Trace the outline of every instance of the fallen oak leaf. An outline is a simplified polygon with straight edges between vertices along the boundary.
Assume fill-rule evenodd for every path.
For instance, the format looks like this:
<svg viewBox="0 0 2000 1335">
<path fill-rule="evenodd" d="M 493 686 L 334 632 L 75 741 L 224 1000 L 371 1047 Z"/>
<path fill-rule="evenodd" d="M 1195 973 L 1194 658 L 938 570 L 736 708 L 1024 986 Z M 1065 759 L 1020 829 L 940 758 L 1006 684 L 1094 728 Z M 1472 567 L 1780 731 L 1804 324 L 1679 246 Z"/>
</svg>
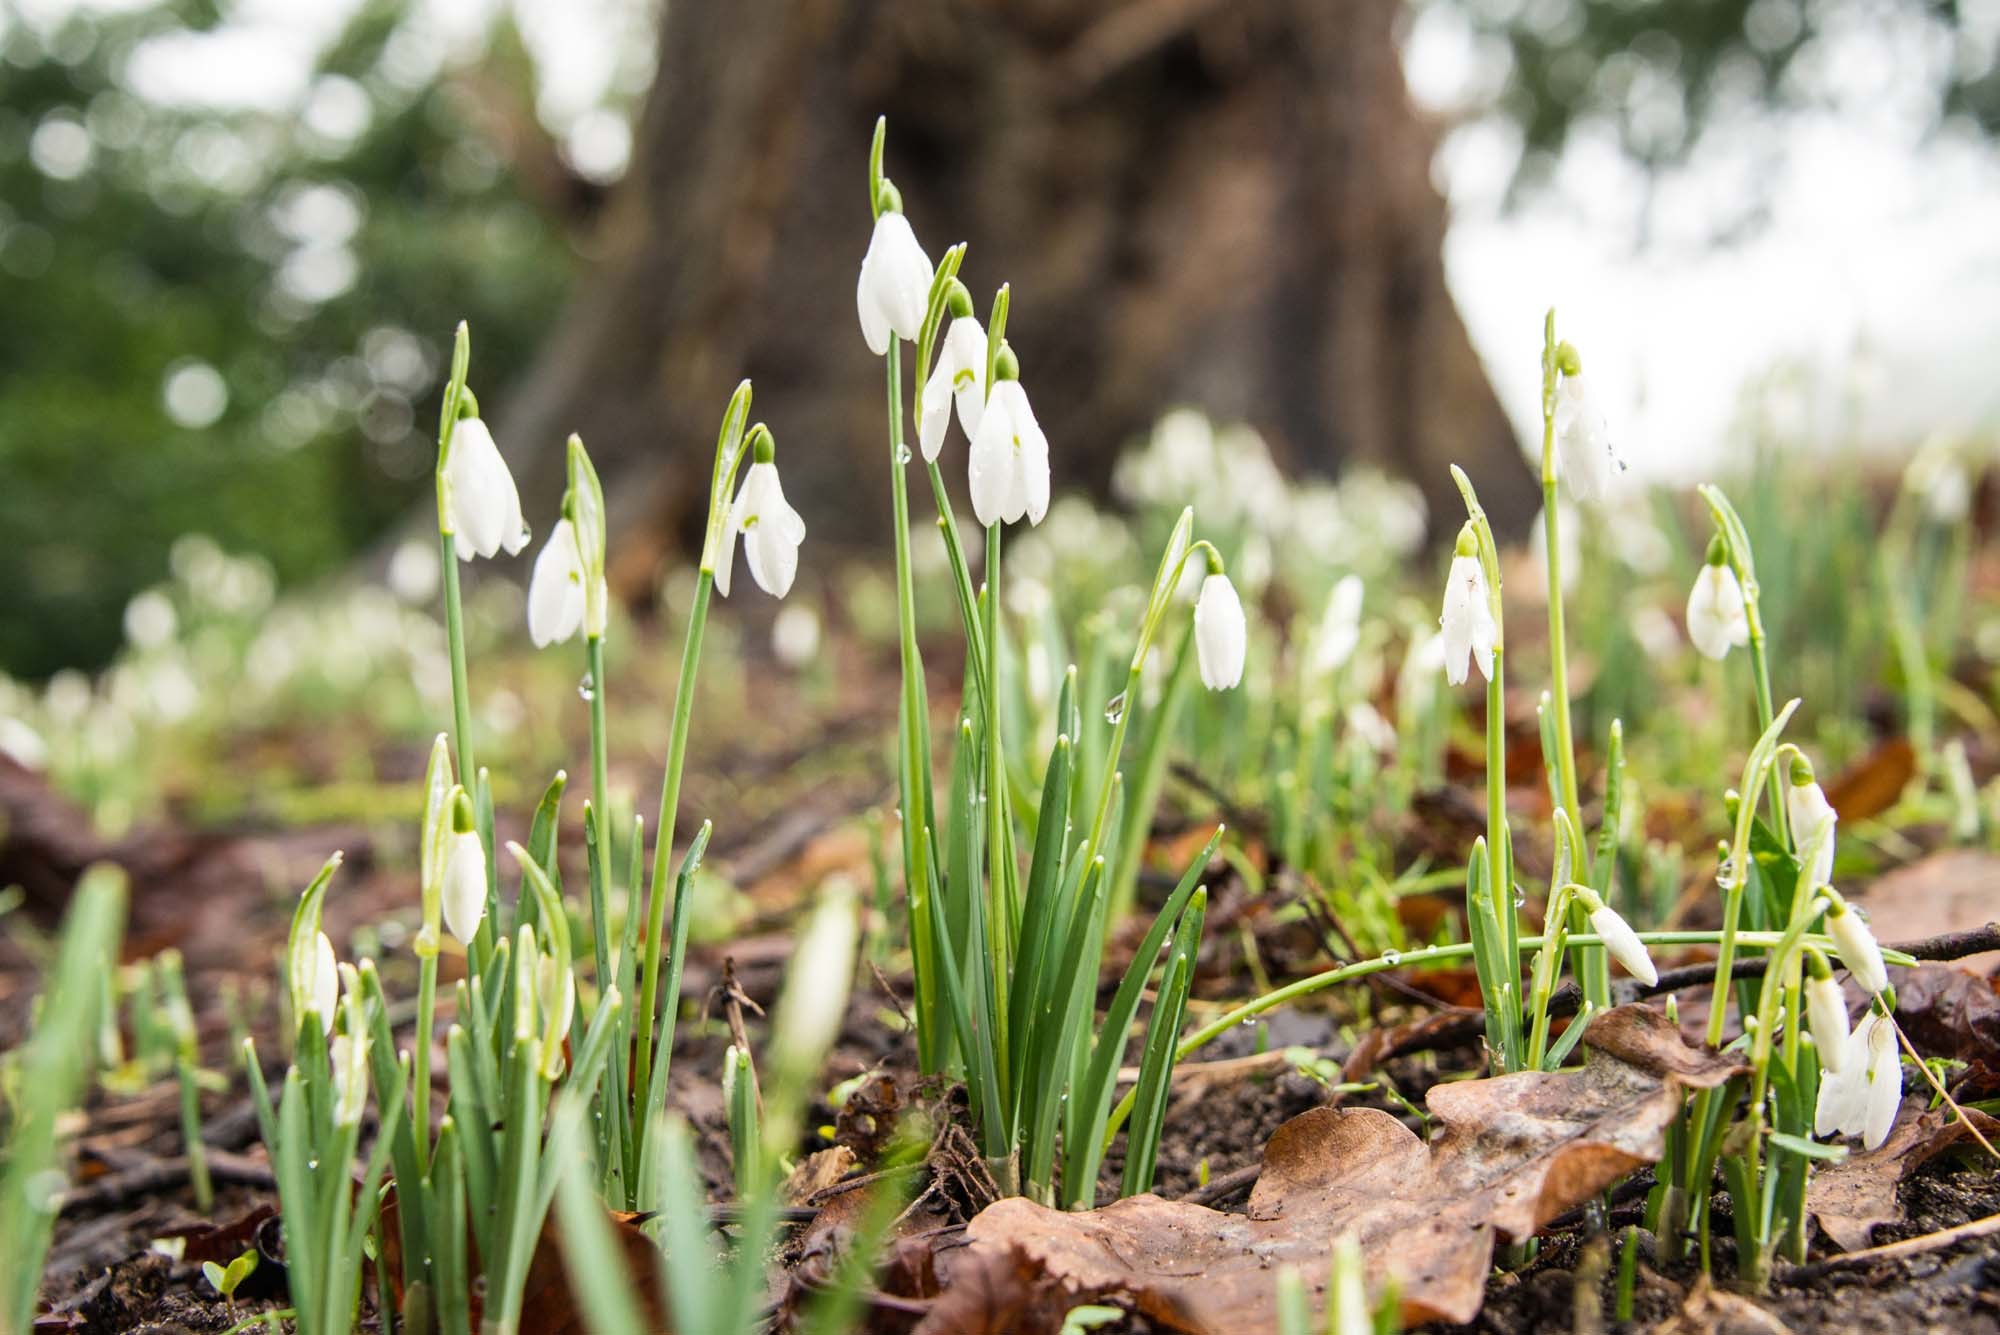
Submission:
<svg viewBox="0 0 2000 1335">
<path fill-rule="evenodd" d="M 1437 1086 L 1427 1095 L 1431 1110 L 1447 1129 L 1429 1146 L 1386 1112 L 1316 1108 L 1284 1124 L 1272 1137 L 1246 1217 L 1144 1194 L 1086 1213 L 1063 1213 L 1017 1197 L 992 1204 L 966 1226 L 968 1245 L 949 1257 L 946 1296 L 918 1328 L 920 1335 L 978 1335 L 989 1327 L 961 1324 L 948 1300 L 959 1273 L 978 1275 L 975 1313 L 1002 1308 L 987 1288 L 1024 1259 L 1072 1296 L 1114 1300 L 1166 1328 L 1194 1335 L 1245 1335 L 1277 1328 L 1273 1275 L 1287 1265 L 1301 1272 L 1317 1305 L 1324 1302 L 1329 1250 L 1336 1236 L 1353 1236 L 1363 1252 L 1374 1290 L 1395 1279 L 1404 1323 L 1469 1321 L 1479 1311 L 1496 1240 L 1525 1241 L 1543 1224 L 1663 1153 L 1665 1132 L 1680 1110 L 1684 1089 L 1716 1087 L 1744 1069 L 1735 1058 L 1689 1046 L 1658 1009 L 1629 1005 L 1598 1016 L 1583 1040 L 1591 1050 L 1583 1071 L 1525 1073 Z M 1017 1324 L 1022 1335 L 1055 1327 Z"/>
<path fill-rule="evenodd" d="M 1984 1059 L 2000 1061 L 2000 996 L 1988 980 L 1953 965 L 1923 964 L 1911 969 L 1899 970 L 1896 976 L 1896 1017 L 1913 1044 L 1928 1055 L 1948 1057 L 1968 1062 Z"/>
<path fill-rule="evenodd" d="M 1844 1252 L 1870 1247 L 1875 1226 L 1902 1222 L 1906 1218 L 1899 1196 L 1898 1186 L 1929 1160 L 1972 1139 L 1970 1126 L 1941 1109 L 1911 1118 L 1908 1104 L 1889 1138 L 1875 1150 L 1855 1155 L 1814 1172 L 1808 1190 L 1806 1208 L 1833 1245 Z M 2000 1121 L 1974 1110 L 1967 1114 L 1989 1138 L 2000 1131 Z"/>
</svg>

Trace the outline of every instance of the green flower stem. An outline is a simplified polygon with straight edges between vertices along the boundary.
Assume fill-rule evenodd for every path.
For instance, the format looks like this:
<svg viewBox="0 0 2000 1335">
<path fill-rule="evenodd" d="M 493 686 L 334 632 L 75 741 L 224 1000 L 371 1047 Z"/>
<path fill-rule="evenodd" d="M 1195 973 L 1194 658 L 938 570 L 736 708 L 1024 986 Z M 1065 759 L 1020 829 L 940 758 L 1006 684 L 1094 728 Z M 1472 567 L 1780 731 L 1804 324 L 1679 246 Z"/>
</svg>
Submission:
<svg viewBox="0 0 2000 1335">
<path fill-rule="evenodd" d="M 1565 615 L 1559 518 L 1557 457 L 1555 446 L 1556 389 L 1558 372 L 1554 309 L 1545 315 L 1542 400 L 1543 429 L 1541 465 L 1551 687 L 1557 772 L 1562 804 L 1578 843 L 1578 867 L 1587 873 L 1589 853 L 1584 845 L 1567 673 Z M 1577 952 L 1577 977 L 1587 1001 L 1600 1006 L 1609 1004 L 1609 973 L 1607 952 L 1594 948 Z M 1581 930 L 1587 925 L 1580 905 L 1572 901 L 1572 930 Z"/>
<path fill-rule="evenodd" d="M 637 1020 L 634 1091 L 649 1090 L 663 936 L 667 904 L 672 885 L 669 874 L 678 803 L 694 699 L 695 681 L 714 581 L 712 569 L 701 569 L 684 642 L 658 818 L 648 900 L 642 988 Z M 595 767 L 602 764 L 602 751 L 593 757 L 595 783 L 602 781 Z M 600 848 L 609 851 L 599 824 Z M 599 714 L 593 720 L 593 732 L 601 725 Z M 685 906 L 675 905 L 678 914 Z"/>
<path fill-rule="evenodd" d="M 985 721 L 988 864 L 988 916 L 994 998 L 994 1045 L 998 1070 L 1008 1070 L 1008 995 L 1019 930 L 1020 909 L 1014 891 L 1016 874 L 1007 807 L 1008 798 L 1000 706 L 997 690 L 998 603 L 1000 598 L 1002 527 L 998 522 L 986 528 L 984 632 L 988 656 L 988 689 L 984 702 Z"/>
<path fill-rule="evenodd" d="M 1455 943 L 1355 962 L 1303 978 L 1236 1006 L 1183 1039 L 1176 1051 L 1176 1061 L 1183 1061 L 1230 1029 L 1280 1006 L 1322 990 L 1388 970 L 1451 961 L 1471 956 L 1475 948 L 1469 943 Z M 1638 938 L 1649 946 L 1718 944 L 1722 934 L 1716 930 L 1640 932 Z M 1763 931 L 1736 934 L 1739 945 L 1768 949 L 1782 945 L 1789 933 Z M 1130 1113 L 1135 1099 L 1130 1090 L 1113 1111 L 1105 1133 L 1107 1146 Z M 1594 933 L 1570 934 L 1569 945 L 1603 945 L 1602 939 Z M 1807 934 L 1796 940 L 1830 951 L 1834 948 L 1828 936 Z M 1532 935 L 1518 939 L 1518 951 L 1539 950 L 1546 938 Z M 1896 964 L 1915 963 L 1909 956 L 1885 948 L 1884 961 Z"/>
<path fill-rule="evenodd" d="M 604 646 L 601 635 L 586 637 L 587 676 L 590 683 L 589 702 L 592 790 L 590 810 L 599 853 L 589 876 L 597 985 L 601 992 L 612 984 L 605 866 L 611 854 L 609 818 L 608 761 Z M 684 737 L 678 695 L 676 703 L 676 737 Z M 651 1019 L 650 1004 L 643 1012 Z M 683 671 L 691 670 L 684 660 Z M 670 835 L 671 825 L 662 828 Z"/>
<path fill-rule="evenodd" d="M 920 1070 L 929 1075 L 941 1071 L 948 1053 L 936 1037 L 944 1028 L 937 985 L 930 966 L 936 944 L 924 838 L 933 821 L 929 795 L 928 698 L 916 632 L 906 470 L 908 450 L 904 440 L 900 382 L 901 344 L 894 339 L 885 358 L 901 679 L 899 781 L 901 836 L 904 853 L 904 884 L 911 917 Z"/>
</svg>

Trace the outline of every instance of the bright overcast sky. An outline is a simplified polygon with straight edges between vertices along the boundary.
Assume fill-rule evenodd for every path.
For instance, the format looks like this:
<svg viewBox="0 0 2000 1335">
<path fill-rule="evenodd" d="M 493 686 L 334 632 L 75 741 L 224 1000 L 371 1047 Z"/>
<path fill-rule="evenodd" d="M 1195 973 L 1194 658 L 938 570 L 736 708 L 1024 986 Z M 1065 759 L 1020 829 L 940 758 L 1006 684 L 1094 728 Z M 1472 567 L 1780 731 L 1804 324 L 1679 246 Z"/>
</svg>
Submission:
<svg viewBox="0 0 2000 1335">
<path fill-rule="evenodd" d="M 1866 29 L 1835 48 L 1833 78 L 1867 113 L 1805 116 L 1703 155 L 1698 165 L 1651 192 L 1616 149 L 1582 134 L 1565 156 L 1554 190 L 1510 215 L 1494 207 L 1514 159 L 1508 129 L 1473 125 L 1449 139 L 1435 170 L 1455 209 L 1445 251 L 1450 282 L 1475 343 L 1524 437 L 1536 428 L 1540 314 L 1555 304 L 1564 334 L 1581 347 L 1629 461 L 1645 474 L 1685 477 L 1727 455 L 1745 384 L 1785 368 L 1804 388 L 1776 400 L 1782 418 L 1810 434 L 1900 444 L 1933 430 L 1992 429 L 2000 412 L 2000 153 L 1976 144 L 1925 141 L 1911 89 L 1911 53 L 1897 49 L 1895 35 Z M 419 27 L 424 50 L 436 61 L 471 47 L 497 5 L 510 2 L 540 70 L 539 112 L 578 157 L 610 175 L 630 148 L 623 124 L 597 110 L 609 89 L 644 77 L 646 0 L 425 0 Z M 240 0 L 223 31 L 145 51 L 132 70 L 141 92 L 168 99 L 290 106 L 302 98 L 314 51 L 352 12 L 356 0 Z M 1446 10 L 1432 9 L 1414 26 L 1406 54 L 1412 87 L 1423 106 L 1447 111 L 1478 71 L 1471 43 Z M 1714 245 L 1711 232 L 1739 211 L 1751 183 L 1768 192 L 1770 220 L 1742 239 Z M 62 13 L 80 0 L 16 0 L 29 15 Z M 1859 420 L 1839 407 L 1861 403 Z"/>
</svg>

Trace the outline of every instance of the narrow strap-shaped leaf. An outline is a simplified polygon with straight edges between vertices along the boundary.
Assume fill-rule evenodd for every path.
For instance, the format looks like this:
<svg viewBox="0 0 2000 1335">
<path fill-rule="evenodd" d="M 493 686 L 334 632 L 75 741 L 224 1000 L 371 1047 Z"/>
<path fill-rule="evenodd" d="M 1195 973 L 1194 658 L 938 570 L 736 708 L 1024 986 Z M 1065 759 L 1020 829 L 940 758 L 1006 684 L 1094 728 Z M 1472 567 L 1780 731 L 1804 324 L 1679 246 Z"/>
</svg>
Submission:
<svg viewBox="0 0 2000 1335">
<path fill-rule="evenodd" d="M 1023 1102 L 1027 1111 L 1024 1155 L 1029 1182 L 1049 1187 L 1054 1160 L 1056 1129 L 1071 1066 L 1071 1052 L 1091 1011 L 1091 993 L 1078 986 L 1087 970 L 1094 974 L 1097 959 L 1085 957 L 1094 935 L 1093 928 L 1101 919 L 1108 890 L 1104 859 L 1100 854 L 1085 871 L 1084 881 L 1074 906 L 1065 953 L 1050 978 L 1036 1028 L 1037 1039 L 1027 1077 L 1035 1086 Z"/>
<path fill-rule="evenodd" d="M 681 1118 L 657 1116 L 645 1139 L 660 1146 L 653 1180 L 648 1185 L 649 1194 L 658 1201 L 665 1244 L 662 1257 L 662 1269 L 676 1332 L 719 1331 L 713 1319 L 719 1290 L 716 1259 L 708 1241 L 706 1215 L 688 1127 Z"/>
<path fill-rule="evenodd" d="M 570 1292 L 594 1335 L 647 1335 L 642 1310 L 602 1203 L 589 1185 L 595 1176 L 584 1152 L 583 1119 L 585 1106 L 571 1094 L 559 1098 L 551 1123 L 544 1174 L 556 1182 L 555 1206 Z"/>
<path fill-rule="evenodd" d="M 447 1035 L 447 1058 L 452 1080 L 451 1099 L 452 1115 L 461 1128 L 461 1155 L 473 1229 L 481 1256 L 495 1256 L 492 1230 L 499 1169 L 492 1128 L 497 1120 L 497 1108 L 486 1102 L 472 1073 L 474 1062 L 471 1039 L 462 1027 L 454 1025 Z"/>
<path fill-rule="evenodd" d="M 1034 847 L 1025 891 L 1020 944 L 1009 1008 L 1009 1033 L 1014 1038 L 1010 1054 L 1014 1100 L 1018 1103 L 1027 1073 L 1028 1053 L 1033 1046 L 1035 1001 L 1040 997 L 1043 965 L 1055 918 L 1053 900 L 1059 895 L 1067 842 L 1071 747 L 1068 737 L 1059 735 L 1051 751 L 1045 776 Z"/>
<path fill-rule="evenodd" d="M 1087 1120 L 1078 1123 L 1083 1133 L 1066 1157 L 1084 1156 L 1079 1166 L 1090 1174 L 1079 1183 L 1083 1191 L 1094 1191 L 1096 1166 L 1101 1160 L 1105 1122 L 1109 1114 L 1115 1078 L 1129 1040 L 1129 1030 L 1147 980 L 1163 942 L 1193 894 L 1222 836 L 1220 826 L 1190 864 L 1137 949 L 1099 1027 L 1085 1084 L 1081 1090 L 1073 1090 L 1071 1097 Z M 1071 1190 L 1078 1186 L 1066 1172 L 1066 1191 L 1072 1202 L 1082 1199 Z"/>
<path fill-rule="evenodd" d="M 567 782 L 566 772 L 558 770 L 545 791 L 534 813 L 526 846 L 531 857 L 544 868 L 553 883 L 560 885 L 560 874 L 557 868 L 556 850 L 560 824 L 560 808 Z M 537 911 L 524 873 L 518 889 L 512 928 L 535 924 Z"/>
<path fill-rule="evenodd" d="M 653 1049 L 655 1056 L 649 1078 L 646 1108 L 647 1125 L 664 1107 L 689 933 L 693 914 L 692 891 L 693 879 L 700 869 L 713 829 L 712 822 L 705 820 L 684 855 L 676 881 L 671 917 L 669 950 L 658 1014 L 660 1027 Z"/>
<path fill-rule="evenodd" d="M 1149 1025 L 1133 1118 L 1128 1133 L 1122 1193 L 1128 1196 L 1151 1188 L 1172 1072 L 1206 911 L 1206 892 L 1198 890 L 1191 898 L 1177 931 L 1165 979 Z"/>
<path fill-rule="evenodd" d="M 448 1115 L 441 1124 L 428 1190 L 434 1204 L 437 1242 L 432 1277 L 432 1306 L 443 1335 L 471 1335 L 466 1245 L 467 1233 L 467 1202 L 464 1163 L 456 1120 Z"/>
</svg>

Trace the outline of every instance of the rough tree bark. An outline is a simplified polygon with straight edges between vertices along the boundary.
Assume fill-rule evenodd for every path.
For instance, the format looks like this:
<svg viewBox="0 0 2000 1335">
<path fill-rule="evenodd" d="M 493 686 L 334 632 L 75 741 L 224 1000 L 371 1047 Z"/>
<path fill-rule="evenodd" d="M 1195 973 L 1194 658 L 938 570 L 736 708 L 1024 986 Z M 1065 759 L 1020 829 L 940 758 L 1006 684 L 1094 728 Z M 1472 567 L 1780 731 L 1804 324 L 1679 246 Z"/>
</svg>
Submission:
<svg viewBox="0 0 2000 1335">
<path fill-rule="evenodd" d="M 1330 472 L 1349 461 L 1370 461 L 1415 480 L 1446 523 L 1458 509 L 1445 464 L 1464 463 L 1502 526 L 1524 527 L 1539 496 L 1444 285 L 1441 251 L 1446 212 L 1428 177 L 1433 138 L 1409 104 L 1394 39 L 1401 0 L 675 0 L 663 15 L 658 78 L 638 125 L 633 169 L 608 209 L 599 262 L 504 416 L 529 495 L 559 492 L 560 440 L 574 429 L 589 443 L 626 529 L 684 541 L 695 529 L 713 433 L 732 383 L 746 374 L 757 382 L 756 412 L 775 429 L 791 496 L 819 538 L 862 537 L 886 510 L 882 372 L 857 330 L 852 289 L 869 228 L 864 164 L 875 115 L 890 117 L 888 168 L 929 253 L 968 240 L 965 276 L 981 305 L 1004 278 L 1015 292 L 1008 332 L 1051 444 L 1058 482 L 1102 488 L 1119 447 L 1176 402 L 1259 427 L 1287 467 Z M 627 567 L 651 569 L 654 545 Z"/>
</svg>

